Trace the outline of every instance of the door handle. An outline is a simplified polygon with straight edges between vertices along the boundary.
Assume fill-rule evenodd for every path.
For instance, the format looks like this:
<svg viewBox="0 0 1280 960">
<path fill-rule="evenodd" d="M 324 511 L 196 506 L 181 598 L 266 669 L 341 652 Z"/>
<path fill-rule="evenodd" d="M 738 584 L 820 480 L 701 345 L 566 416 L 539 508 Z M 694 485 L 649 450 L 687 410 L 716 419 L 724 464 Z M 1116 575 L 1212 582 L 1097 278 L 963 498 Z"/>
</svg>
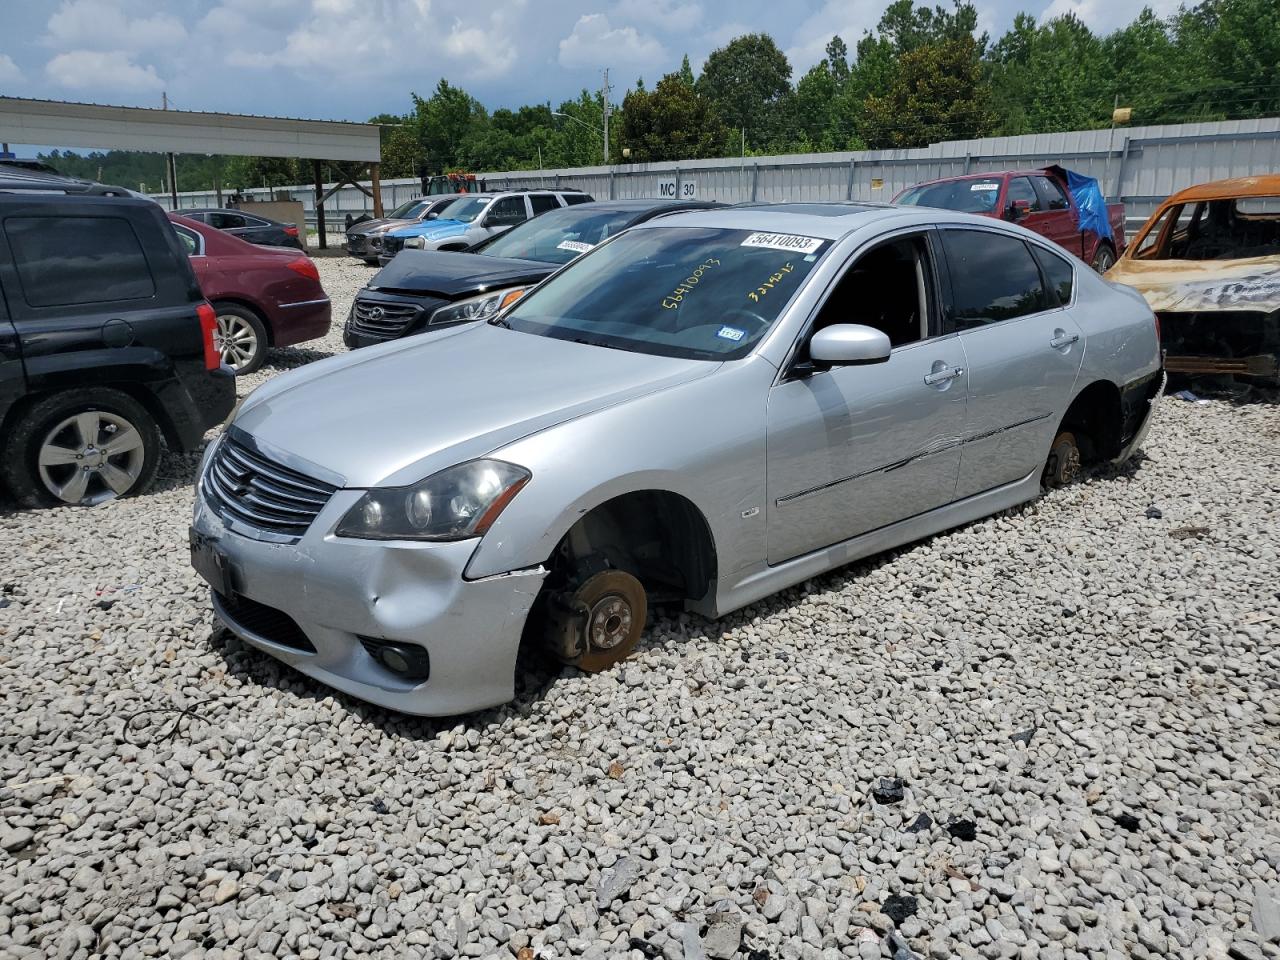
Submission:
<svg viewBox="0 0 1280 960">
<path fill-rule="evenodd" d="M 964 371 L 963 367 L 948 367 L 925 375 L 923 379 L 925 384 L 932 386 L 942 384 L 955 379 L 963 375 Z"/>
<path fill-rule="evenodd" d="M 1048 342 L 1051 347 L 1056 349 L 1068 346 L 1079 341 L 1081 335 L 1077 334 L 1067 334 L 1065 330 L 1055 330 L 1055 336 Z"/>
</svg>

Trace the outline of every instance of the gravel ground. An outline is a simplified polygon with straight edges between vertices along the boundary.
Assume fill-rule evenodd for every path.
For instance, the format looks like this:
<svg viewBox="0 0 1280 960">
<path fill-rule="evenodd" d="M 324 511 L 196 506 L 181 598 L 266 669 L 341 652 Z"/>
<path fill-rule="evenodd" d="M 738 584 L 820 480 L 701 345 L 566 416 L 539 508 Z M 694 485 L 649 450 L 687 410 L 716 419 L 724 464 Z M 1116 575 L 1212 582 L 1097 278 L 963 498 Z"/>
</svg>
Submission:
<svg viewBox="0 0 1280 960">
<path fill-rule="evenodd" d="M 1254 958 L 1280 956 L 1280 658 L 1275 620 L 1280 587 L 1280 406 L 1165 403 L 1139 463 L 1049 495 L 1034 504 L 835 573 L 713 623 L 683 614 L 657 618 L 633 662 L 596 677 L 531 663 L 514 704 L 447 723 L 406 719 L 334 694 L 214 629 L 204 589 L 186 561 L 194 457 L 167 457 L 154 493 L 97 508 L 0 515 L 0 956 L 302 957 L 612 957 Z M 370 270 L 338 259 L 319 264 L 340 316 Z M 326 341 L 281 353 L 252 381 L 341 348 L 336 329 Z"/>
</svg>

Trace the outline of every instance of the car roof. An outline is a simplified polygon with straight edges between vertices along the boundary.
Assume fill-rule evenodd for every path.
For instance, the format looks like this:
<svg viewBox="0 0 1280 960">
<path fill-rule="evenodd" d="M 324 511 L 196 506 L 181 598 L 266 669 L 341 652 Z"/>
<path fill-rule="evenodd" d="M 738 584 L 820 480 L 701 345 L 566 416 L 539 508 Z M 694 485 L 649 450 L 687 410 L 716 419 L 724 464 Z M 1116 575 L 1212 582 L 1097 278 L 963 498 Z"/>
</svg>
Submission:
<svg viewBox="0 0 1280 960">
<path fill-rule="evenodd" d="M 1173 194 L 1166 200 L 1164 206 L 1191 201 L 1280 196 L 1280 174 L 1269 174 L 1259 176 L 1224 179 L 1196 185 Z"/>
<path fill-rule="evenodd" d="M 0 166 L 0 192 L 37 191 L 45 193 L 59 191 L 64 194 L 80 195 L 129 196 L 135 197 L 140 196 L 125 188 L 100 184 L 93 181 L 8 164 Z"/>
<path fill-rule="evenodd" d="M 917 182 L 904 189 L 955 181 L 986 179 L 993 179 L 1008 176 L 1016 177 L 1021 176 L 1044 176 L 1049 175 L 1048 168 L 1028 168 L 1024 169 L 1012 169 L 989 171 L 982 171 L 943 177 Z"/>
<path fill-rule="evenodd" d="M 869 218 L 882 216 L 884 208 L 860 204 L 816 203 L 781 203 L 777 204 L 749 204 L 717 209 L 688 211 L 654 219 L 641 226 L 701 226 L 806 235 L 829 239 L 837 239 L 868 222 Z"/>
<path fill-rule="evenodd" d="M 573 205 L 563 209 L 582 210 L 603 210 L 638 211 L 670 209 L 674 210 L 712 208 L 723 205 L 708 201 L 697 201 L 666 198 L 619 198 L 621 199 L 598 200 Z"/>
<path fill-rule="evenodd" d="M 632 229 L 649 229 L 661 227 L 682 226 L 781 233 L 837 240 L 865 226 L 886 220 L 908 220 L 923 226 L 943 223 L 999 229 L 1008 225 L 988 218 L 941 209 L 860 202 L 785 202 L 751 204 L 678 212 L 638 224 Z M 1022 235 L 1023 231 L 1014 228 L 1010 231 Z"/>
<path fill-rule="evenodd" d="M 205 208 L 183 208 L 175 212 L 185 215 L 193 213 L 222 213 L 241 214 L 265 221 L 271 224 L 277 224 L 282 223 L 263 214 L 253 211 L 240 208 L 207 207 Z"/>
</svg>

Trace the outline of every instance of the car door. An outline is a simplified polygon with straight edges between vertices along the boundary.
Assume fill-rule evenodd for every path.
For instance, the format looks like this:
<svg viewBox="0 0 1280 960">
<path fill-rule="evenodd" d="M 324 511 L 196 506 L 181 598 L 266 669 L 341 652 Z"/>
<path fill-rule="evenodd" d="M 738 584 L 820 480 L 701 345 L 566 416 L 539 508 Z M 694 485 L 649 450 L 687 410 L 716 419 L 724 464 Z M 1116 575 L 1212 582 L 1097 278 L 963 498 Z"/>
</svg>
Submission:
<svg viewBox="0 0 1280 960">
<path fill-rule="evenodd" d="M 246 235 L 249 231 L 246 217 L 240 214 L 232 212 L 219 212 L 210 212 L 208 221 L 210 225 L 217 229 L 222 230 L 233 235 L 239 236 L 243 239 L 250 240 Z"/>
<path fill-rule="evenodd" d="M 953 500 L 960 463 L 967 397 L 965 350 L 959 336 L 938 336 L 940 319 L 935 246 L 931 230 L 892 237 L 859 254 L 836 282 L 768 397 L 766 462 L 768 563 L 775 564 L 946 504 Z M 863 323 L 887 332 L 895 348 L 883 363 L 816 369 L 808 359 L 807 343 L 813 332 L 835 323 Z"/>
<path fill-rule="evenodd" d="M 1045 176 L 1031 178 L 1044 206 L 1044 229 L 1037 231 L 1077 256 L 1081 256 L 1083 252 L 1082 238 L 1072 206 L 1062 185 L 1055 179 Z"/>
<path fill-rule="evenodd" d="M 10 319 L 6 305 L 3 278 L 0 278 L 0 421 L 1 423 L 12 406 L 26 391 L 26 383 L 17 331 Z M 8 253 L 2 232 L 0 232 L 0 259 L 8 260 Z"/>
<path fill-rule="evenodd" d="M 960 335 L 968 365 L 968 407 L 957 496 L 958 500 L 1021 479 L 1042 467 L 1053 436 L 1072 397 L 1084 350 L 1082 333 L 1069 308 L 1060 304 L 1052 289 L 1047 289 L 1028 242 L 1004 231 L 942 226 L 939 231 L 949 279 L 943 330 Z"/>
<path fill-rule="evenodd" d="M 548 211 L 558 209 L 561 205 L 560 201 L 555 194 L 546 193 L 544 194 L 530 194 L 528 197 L 530 203 L 532 216 L 537 216 Z"/>
</svg>

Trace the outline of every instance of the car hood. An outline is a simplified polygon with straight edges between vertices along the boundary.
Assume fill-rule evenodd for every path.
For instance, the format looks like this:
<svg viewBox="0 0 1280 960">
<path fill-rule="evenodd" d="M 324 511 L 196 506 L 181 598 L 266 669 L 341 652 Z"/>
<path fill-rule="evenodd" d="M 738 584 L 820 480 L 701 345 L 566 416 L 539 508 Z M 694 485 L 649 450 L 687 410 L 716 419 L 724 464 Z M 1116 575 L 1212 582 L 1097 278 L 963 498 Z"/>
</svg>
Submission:
<svg viewBox="0 0 1280 960">
<path fill-rule="evenodd" d="M 479 457 L 518 439 L 597 410 L 710 374 L 719 363 L 662 357 L 564 341 L 477 323 L 380 345 L 320 361 L 277 377 L 246 399 L 234 423 L 265 445 L 341 475 L 349 488 L 411 484 L 449 465 Z"/>
<path fill-rule="evenodd" d="M 452 300 L 468 293 L 480 293 L 497 287 L 538 282 L 557 269 L 557 265 L 533 261 L 491 257 L 480 254 L 415 250 L 410 247 L 401 252 L 369 282 L 369 289 L 407 291 L 436 294 Z"/>
<path fill-rule="evenodd" d="M 354 225 L 345 232 L 349 234 L 361 235 L 385 232 L 413 224 L 417 221 L 405 219 L 397 219 L 381 218 L 361 222 Z"/>
<path fill-rule="evenodd" d="M 1187 312 L 1270 311 L 1280 309 L 1280 255 L 1230 260 L 1197 261 L 1189 260 L 1158 260 L 1146 261 L 1122 258 L 1106 274 L 1107 280 L 1133 287 L 1143 295 L 1151 309 L 1158 312 Z"/>
<path fill-rule="evenodd" d="M 466 232 L 470 224 L 456 220 L 446 220 L 436 219 L 412 224 L 392 231 L 391 235 L 398 237 L 406 237 L 420 236 L 429 239 L 436 239 L 460 235 Z"/>
</svg>

